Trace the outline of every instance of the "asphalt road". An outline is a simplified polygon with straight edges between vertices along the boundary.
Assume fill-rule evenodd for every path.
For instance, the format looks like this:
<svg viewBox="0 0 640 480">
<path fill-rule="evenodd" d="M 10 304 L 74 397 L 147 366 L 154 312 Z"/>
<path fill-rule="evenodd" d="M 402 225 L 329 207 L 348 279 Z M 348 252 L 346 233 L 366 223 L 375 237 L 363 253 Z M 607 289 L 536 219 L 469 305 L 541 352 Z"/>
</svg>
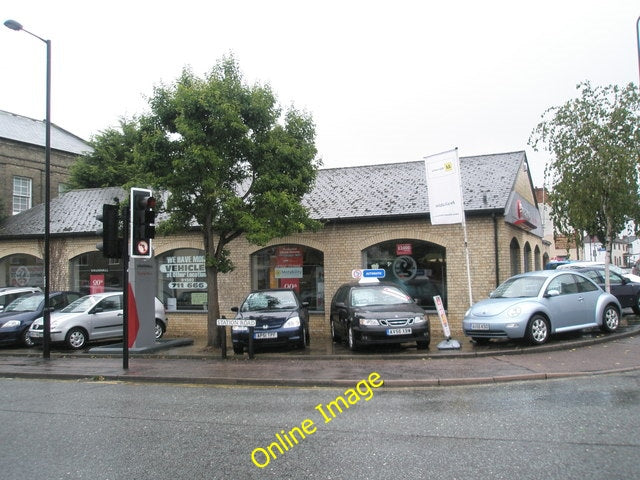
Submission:
<svg viewBox="0 0 640 480">
<path fill-rule="evenodd" d="M 346 388 L 270 388 L 167 384 L 15 379 L 0 378 L 0 468 L 2 479 L 138 479 L 369 479 L 412 478 L 465 479 L 637 479 L 640 465 L 640 371 L 628 373 L 490 385 L 392 389 L 363 383 Z M 264 456 L 272 442 L 279 442 L 288 448 L 271 447 L 277 458 Z M 304 438 L 293 429 L 307 432 Z M 349 408 L 337 398 L 343 396 Z"/>
</svg>

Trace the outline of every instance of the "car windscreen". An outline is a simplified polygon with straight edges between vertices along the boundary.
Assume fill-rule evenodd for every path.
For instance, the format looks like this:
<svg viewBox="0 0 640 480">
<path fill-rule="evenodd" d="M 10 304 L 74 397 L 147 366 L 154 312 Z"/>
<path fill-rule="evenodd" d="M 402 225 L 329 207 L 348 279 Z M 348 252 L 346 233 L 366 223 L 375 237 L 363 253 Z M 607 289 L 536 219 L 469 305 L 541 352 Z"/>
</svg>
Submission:
<svg viewBox="0 0 640 480">
<path fill-rule="evenodd" d="M 387 305 L 408 304 L 413 303 L 413 300 L 406 294 L 397 288 L 390 286 L 381 287 L 362 287 L 354 288 L 351 293 L 351 306 L 356 307 L 379 305 Z"/>
<path fill-rule="evenodd" d="M 32 312 L 37 311 L 45 296 L 39 293 L 38 295 L 33 295 L 23 296 L 18 298 L 13 301 L 5 308 L 4 312 Z"/>
<path fill-rule="evenodd" d="M 85 296 L 78 299 L 71 303 L 66 307 L 59 311 L 65 313 L 78 313 L 86 311 L 90 309 L 96 303 L 96 299 L 91 296 Z"/>
<path fill-rule="evenodd" d="M 242 305 L 241 311 L 244 312 L 267 310 L 289 310 L 297 308 L 297 303 L 293 292 L 289 291 L 272 291 L 268 292 L 254 292 L 250 294 Z"/>
<path fill-rule="evenodd" d="M 490 296 L 492 298 L 509 298 L 532 297 L 536 297 L 539 293 L 547 277 L 529 276 L 524 276 L 522 277 L 512 277 L 499 286 Z"/>
</svg>

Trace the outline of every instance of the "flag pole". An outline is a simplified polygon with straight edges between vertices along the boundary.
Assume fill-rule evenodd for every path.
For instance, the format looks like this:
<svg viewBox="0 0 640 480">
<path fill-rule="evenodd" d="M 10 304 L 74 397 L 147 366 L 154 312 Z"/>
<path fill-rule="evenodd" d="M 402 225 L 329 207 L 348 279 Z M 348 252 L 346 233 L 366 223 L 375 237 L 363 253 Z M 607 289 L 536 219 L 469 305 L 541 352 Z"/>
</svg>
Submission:
<svg viewBox="0 0 640 480">
<path fill-rule="evenodd" d="M 460 197 L 462 204 L 462 218 L 463 236 L 465 256 L 466 263 L 467 277 L 469 300 L 469 306 L 473 306 L 473 300 L 472 287 L 470 267 L 470 259 L 468 245 L 468 241 L 466 223 L 466 215 L 464 205 L 464 198 L 462 185 L 462 181 L 460 181 Z M 455 149 L 459 172 L 461 179 L 461 172 L 459 159 L 458 152 L 458 146 Z"/>
</svg>

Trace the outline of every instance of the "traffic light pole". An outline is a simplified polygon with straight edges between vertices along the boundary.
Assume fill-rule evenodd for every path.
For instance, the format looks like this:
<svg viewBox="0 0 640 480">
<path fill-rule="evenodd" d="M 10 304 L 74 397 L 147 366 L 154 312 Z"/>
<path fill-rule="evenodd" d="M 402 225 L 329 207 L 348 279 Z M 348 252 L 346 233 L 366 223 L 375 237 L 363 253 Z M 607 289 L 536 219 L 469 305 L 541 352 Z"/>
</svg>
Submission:
<svg viewBox="0 0 640 480">
<path fill-rule="evenodd" d="M 123 289 L 123 369 L 129 369 L 129 349 L 128 345 L 129 339 L 128 325 L 129 313 L 128 309 L 129 301 L 129 250 L 128 246 L 129 230 L 129 207 L 123 207 L 122 211 L 123 225 L 122 257 L 123 267 L 123 275 L 122 279 Z"/>
</svg>

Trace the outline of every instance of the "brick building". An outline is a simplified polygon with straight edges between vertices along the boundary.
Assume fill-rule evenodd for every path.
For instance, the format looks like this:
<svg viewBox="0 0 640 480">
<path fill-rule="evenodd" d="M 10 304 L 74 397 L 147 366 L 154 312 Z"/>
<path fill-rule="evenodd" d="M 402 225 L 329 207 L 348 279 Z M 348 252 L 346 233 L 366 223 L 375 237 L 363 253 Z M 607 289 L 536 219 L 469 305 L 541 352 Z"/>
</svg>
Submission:
<svg viewBox="0 0 640 480">
<path fill-rule="evenodd" d="M 454 335 L 460 336 L 462 318 L 470 303 L 466 267 L 463 230 L 460 224 L 434 226 L 430 224 L 424 161 L 320 170 L 313 191 L 303 199 L 313 216 L 325 225 L 320 231 L 274 239 L 266 246 L 251 245 L 242 237 L 229 245 L 235 270 L 219 277 L 221 313 L 229 316 L 250 289 L 284 286 L 297 289 L 311 307 L 311 336 L 329 335 L 328 306 L 338 286 L 352 279 L 352 269 L 379 268 L 386 270 L 387 279 L 399 283 L 428 310 L 433 310 L 433 294 L 441 295 L 448 311 L 448 319 Z M 483 298 L 501 282 L 514 273 L 542 268 L 548 257 L 542 237 L 542 227 L 525 152 L 508 153 L 460 158 L 473 301 Z M 99 241 L 94 232 L 100 225 L 95 218 L 103 203 L 112 203 L 115 197 L 122 199 L 128 194 L 118 188 L 73 190 L 52 201 L 51 208 L 51 288 L 91 289 L 96 283 L 105 288 L 121 288 L 122 267 L 117 260 L 105 260 L 94 246 Z M 154 239 L 154 259 L 158 268 L 158 295 L 169 309 L 169 335 L 202 336 L 206 335 L 206 280 L 203 263 L 202 237 L 197 231 Z M 41 205 L 7 219 L 0 227 L 0 286 L 27 281 L 38 282 L 43 218 Z M 440 335 L 439 323 L 434 315 L 433 333 L 436 338 Z M 281 271 L 298 272 L 285 278 Z"/>
<path fill-rule="evenodd" d="M 17 115 L 0 110 L 0 218 L 19 213 L 44 202 L 45 194 L 45 122 Z M 58 196 L 64 189 L 69 177 L 69 168 L 77 156 L 92 149 L 85 141 L 55 125 L 51 125 L 51 149 L 50 176 L 51 198 Z"/>
</svg>

